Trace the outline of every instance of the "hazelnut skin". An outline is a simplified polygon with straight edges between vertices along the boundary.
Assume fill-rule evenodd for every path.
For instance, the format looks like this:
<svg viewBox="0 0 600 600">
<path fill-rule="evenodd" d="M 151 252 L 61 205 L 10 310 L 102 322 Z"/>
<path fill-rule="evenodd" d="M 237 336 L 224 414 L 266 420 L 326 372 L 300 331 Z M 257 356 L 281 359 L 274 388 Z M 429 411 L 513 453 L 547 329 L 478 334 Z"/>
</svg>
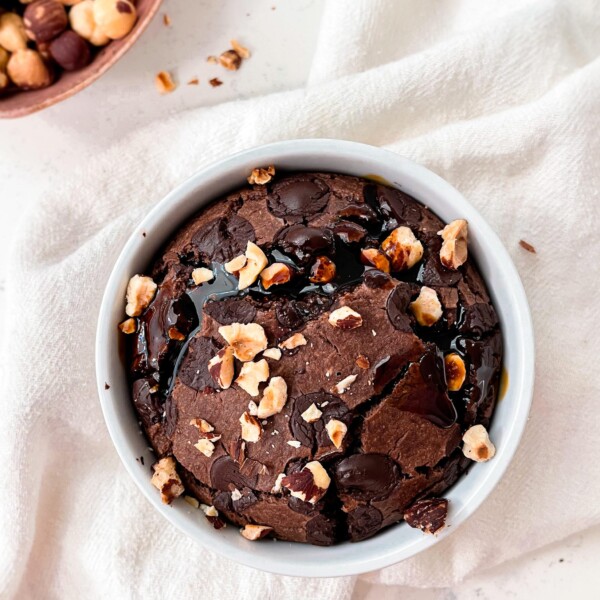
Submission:
<svg viewBox="0 0 600 600">
<path fill-rule="evenodd" d="M 59 66 L 68 71 L 78 70 L 86 66 L 91 61 L 91 55 L 89 45 L 83 38 L 73 31 L 65 31 L 57 38 L 50 43 L 49 50 L 51 57 Z"/>
<path fill-rule="evenodd" d="M 137 12 L 135 6 L 128 0 L 94 0 L 93 5 L 93 13 L 95 21 L 104 34 L 113 40 L 122 38 L 130 32 L 134 25 L 137 19 Z"/>
<path fill-rule="evenodd" d="M 27 47 L 27 37 L 22 19 L 18 14 L 8 12 L 0 15 L 0 46 L 11 53 Z"/>
<path fill-rule="evenodd" d="M 55 0 L 37 0 L 35 3 L 29 4 L 25 10 L 23 17 L 26 32 L 29 38 L 39 43 L 47 42 L 55 38 L 66 29 L 68 22 L 67 14 L 63 5 Z"/>
<path fill-rule="evenodd" d="M 94 0 L 84 0 L 73 6 L 69 13 L 69 19 L 72 30 L 95 46 L 103 46 L 110 42 L 110 38 L 105 34 L 95 21 L 93 10 L 94 6 Z"/>
<path fill-rule="evenodd" d="M 28 49 L 19 50 L 12 54 L 8 62 L 7 69 L 8 76 L 19 88 L 26 89 L 37 89 L 46 87 L 52 83 L 52 74 L 37 51 Z"/>
</svg>

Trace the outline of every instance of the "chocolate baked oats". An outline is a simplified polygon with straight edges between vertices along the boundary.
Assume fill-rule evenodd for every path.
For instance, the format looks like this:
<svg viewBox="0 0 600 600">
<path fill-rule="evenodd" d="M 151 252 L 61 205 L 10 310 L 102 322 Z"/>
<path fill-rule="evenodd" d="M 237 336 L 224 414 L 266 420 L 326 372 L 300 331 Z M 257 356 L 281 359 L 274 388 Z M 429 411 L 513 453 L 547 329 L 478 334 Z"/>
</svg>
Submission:
<svg viewBox="0 0 600 600">
<path fill-rule="evenodd" d="M 216 201 L 182 225 L 145 274 L 132 277 L 127 291 L 127 319 L 119 326 L 126 336 L 133 404 L 158 458 L 152 479 L 166 503 L 185 493 L 187 501 L 201 508 L 216 528 L 234 522 L 248 540 L 266 537 L 324 545 L 346 540 L 359 541 L 402 519 L 430 534 L 444 526 L 448 503 L 439 496 L 462 475 L 472 460 L 487 461 L 495 453 L 486 431 L 497 399 L 503 347 L 498 319 L 479 272 L 467 252 L 467 223 L 461 219 L 446 225 L 422 204 L 398 190 L 358 177 L 325 173 L 275 174 L 273 167 L 252 172 L 252 184 Z"/>
</svg>

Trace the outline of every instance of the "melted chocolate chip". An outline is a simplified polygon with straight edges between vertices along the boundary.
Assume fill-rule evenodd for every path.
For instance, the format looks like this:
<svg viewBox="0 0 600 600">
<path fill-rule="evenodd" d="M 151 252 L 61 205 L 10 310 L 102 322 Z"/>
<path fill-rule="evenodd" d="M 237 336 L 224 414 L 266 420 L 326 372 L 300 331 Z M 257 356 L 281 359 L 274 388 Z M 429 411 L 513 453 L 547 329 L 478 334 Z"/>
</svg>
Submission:
<svg viewBox="0 0 600 600">
<path fill-rule="evenodd" d="M 408 306 L 412 299 L 418 292 L 418 287 L 401 282 L 394 289 L 389 296 L 386 305 L 386 309 L 388 317 L 393 326 L 398 330 L 408 332 L 412 332 L 411 323 L 411 318 L 408 312 Z"/>
<path fill-rule="evenodd" d="M 378 206 L 381 213 L 388 222 L 390 230 L 404 224 L 412 229 L 417 228 L 422 216 L 422 209 L 414 201 L 411 197 L 398 190 L 387 187 L 388 186 L 377 185 L 375 193 Z"/>
<path fill-rule="evenodd" d="M 377 269 L 367 269 L 364 274 L 364 282 L 366 286 L 372 289 L 378 289 L 393 288 L 394 284 L 392 278 L 388 274 L 381 271 Z"/>
<path fill-rule="evenodd" d="M 334 476 L 337 487 L 347 493 L 357 494 L 364 499 L 380 498 L 386 496 L 392 489 L 401 475 L 400 471 L 396 463 L 386 455 L 378 454 L 355 454 L 341 460 L 336 466 Z"/>
<path fill-rule="evenodd" d="M 334 240 L 332 232 L 326 229 L 322 229 L 313 227 L 307 227 L 303 225 L 294 225 L 284 230 L 279 236 L 278 244 L 283 251 L 291 256 L 302 264 L 307 264 L 318 255 L 328 255 L 333 253 L 334 247 Z"/>
<path fill-rule="evenodd" d="M 306 523 L 306 527 L 307 541 L 312 544 L 320 546 L 328 546 L 333 544 L 337 541 L 339 525 L 335 519 L 329 516 L 323 514 L 319 514 Z"/>
<path fill-rule="evenodd" d="M 358 224 L 350 221 L 340 221 L 331 227 L 334 234 L 347 244 L 359 243 L 367 236 L 367 232 L 365 228 Z"/>
<path fill-rule="evenodd" d="M 210 338 L 198 337 L 194 337 L 189 344 L 185 355 L 180 365 L 178 372 L 178 376 L 181 382 L 188 387 L 197 391 L 208 391 L 216 389 L 215 383 L 208 370 L 208 361 L 217 354 L 220 348 Z"/>
<path fill-rule="evenodd" d="M 378 532 L 381 527 L 383 516 L 380 511 L 374 507 L 367 505 L 362 505 L 348 513 L 348 528 L 352 541 L 357 542 L 368 538 Z"/>
<path fill-rule="evenodd" d="M 352 204 L 341 210 L 338 214 L 340 217 L 356 221 L 370 228 L 379 226 L 379 219 L 376 211 L 367 204 Z"/>
<path fill-rule="evenodd" d="M 164 407 L 164 400 L 156 391 L 157 386 L 154 378 L 150 377 L 133 381 L 132 388 L 133 401 L 136 409 L 144 424 L 148 425 L 160 422 Z"/>
<path fill-rule="evenodd" d="M 221 491 L 230 491 L 232 486 L 238 489 L 246 487 L 251 488 L 256 488 L 256 477 L 246 477 L 240 473 L 239 465 L 228 456 L 222 456 L 213 463 L 210 473 L 211 487 Z"/>
<path fill-rule="evenodd" d="M 268 207 L 272 214 L 281 218 L 308 218 L 323 210 L 327 205 L 329 198 L 329 189 L 321 179 L 304 177 L 300 179 L 280 181 L 274 185 L 267 201 Z"/>
<path fill-rule="evenodd" d="M 203 309 L 205 313 L 221 325 L 229 325 L 236 322 L 245 324 L 253 322 L 256 317 L 257 311 L 256 307 L 250 299 L 230 298 L 225 298 L 221 300 L 206 302 Z"/>
<path fill-rule="evenodd" d="M 224 263 L 245 252 L 248 240 L 254 242 L 256 238 L 253 226 L 245 219 L 235 214 L 228 217 L 217 218 L 203 226 L 192 238 L 193 245 L 201 260 L 208 264 L 213 261 Z"/>
</svg>

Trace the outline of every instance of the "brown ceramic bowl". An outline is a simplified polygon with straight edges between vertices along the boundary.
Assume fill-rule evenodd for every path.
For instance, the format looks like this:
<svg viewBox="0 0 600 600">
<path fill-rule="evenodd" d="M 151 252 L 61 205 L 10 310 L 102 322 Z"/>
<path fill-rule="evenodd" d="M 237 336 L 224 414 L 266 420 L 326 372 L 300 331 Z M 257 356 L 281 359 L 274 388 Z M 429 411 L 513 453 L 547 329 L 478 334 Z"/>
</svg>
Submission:
<svg viewBox="0 0 600 600">
<path fill-rule="evenodd" d="M 51 106 L 75 94 L 92 83 L 113 65 L 135 42 L 147 26 L 158 10 L 162 0 L 137 0 L 136 4 L 138 19 L 130 33 L 122 39 L 110 42 L 107 46 L 102 47 L 88 66 L 77 71 L 67 72 L 62 72 L 58 80 L 49 87 L 37 90 L 17 92 L 0 97 L 0 118 L 13 118 L 27 115 Z"/>
</svg>

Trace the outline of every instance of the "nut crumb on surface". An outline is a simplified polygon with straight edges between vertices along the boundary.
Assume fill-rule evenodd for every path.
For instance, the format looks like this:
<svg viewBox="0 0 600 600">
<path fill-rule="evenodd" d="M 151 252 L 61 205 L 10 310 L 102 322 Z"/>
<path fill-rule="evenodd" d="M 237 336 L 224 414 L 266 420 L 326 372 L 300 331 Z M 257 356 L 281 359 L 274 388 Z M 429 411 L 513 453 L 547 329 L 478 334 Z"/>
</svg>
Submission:
<svg viewBox="0 0 600 600">
<path fill-rule="evenodd" d="M 240 44 L 236 39 L 232 39 L 230 42 L 232 49 L 243 59 L 248 59 L 251 55 L 249 50 L 245 47 Z"/>
<path fill-rule="evenodd" d="M 338 394 L 342 394 L 346 392 L 355 381 L 357 377 L 356 373 L 348 376 L 339 382 L 334 386 L 333 391 Z"/>
<path fill-rule="evenodd" d="M 240 55 L 234 50 L 229 49 L 222 53 L 218 58 L 219 64 L 228 70 L 234 71 L 239 69 L 242 63 L 242 59 Z"/>
<path fill-rule="evenodd" d="M 308 423 L 312 423 L 319 420 L 322 415 L 322 411 L 318 409 L 316 405 L 313 403 L 301 414 L 301 418 Z"/>
<path fill-rule="evenodd" d="M 265 168 L 255 168 L 248 177 L 247 180 L 251 185 L 264 185 L 270 181 L 274 177 L 275 173 L 275 168 L 273 164 Z"/>
<path fill-rule="evenodd" d="M 188 80 L 187 85 L 191 85 L 195 86 L 199 85 L 199 79 L 196 77 L 195 77 Z"/>
<path fill-rule="evenodd" d="M 471 427 L 465 432 L 462 439 L 464 443 L 463 448 L 463 453 L 466 457 L 471 459 L 476 462 L 485 462 L 491 459 L 495 454 L 496 450 L 494 445 L 491 441 L 488 433 L 486 429 L 483 425 L 479 424 Z"/>
<path fill-rule="evenodd" d="M 160 94 L 167 94 L 173 92 L 177 87 L 172 78 L 171 74 L 166 71 L 160 71 L 155 77 L 155 85 Z"/>
<path fill-rule="evenodd" d="M 163 13 L 163 24 L 166 26 L 170 26 L 171 24 L 171 20 L 168 14 L 167 13 Z"/>
<path fill-rule="evenodd" d="M 240 531 L 241 535 L 246 539 L 251 541 L 255 541 L 266 537 L 269 533 L 273 531 L 272 527 L 262 525 L 246 524 Z"/>
<path fill-rule="evenodd" d="M 223 83 L 219 78 L 215 77 L 209 80 L 209 84 L 213 87 L 217 87 L 222 85 Z"/>
<path fill-rule="evenodd" d="M 184 501 L 194 508 L 198 509 L 200 505 L 199 501 L 195 498 L 191 496 L 187 495 L 184 496 Z"/>
<path fill-rule="evenodd" d="M 535 247 L 529 243 L 524 240 L 521 239 L 519 242 L 520 247 L 529 252 L 535 254 L 537 253 Z"/>
</svg>

